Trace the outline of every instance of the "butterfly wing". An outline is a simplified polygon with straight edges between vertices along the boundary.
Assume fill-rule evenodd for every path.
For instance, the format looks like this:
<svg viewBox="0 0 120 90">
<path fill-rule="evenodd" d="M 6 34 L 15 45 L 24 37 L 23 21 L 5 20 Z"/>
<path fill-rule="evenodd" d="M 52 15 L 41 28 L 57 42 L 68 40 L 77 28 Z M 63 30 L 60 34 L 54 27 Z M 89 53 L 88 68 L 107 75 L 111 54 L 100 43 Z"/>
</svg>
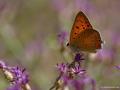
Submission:
<svg viewBox="0 0 120 90">
<path fill-rule="evenodd" d="M 88 19 L 83 12 L 80 11 L 77 15 L 74 22 L 70 35 L 70 40 L 69 44 L 72 45 L 74 45 L 78 36 L 81 32 L 89 29 L 93 29 L 91 24 L 90 23 Z"/>
<path fill-rule="evenodd" d="M 84 30 L 86 31 L 80 33 L 77 38 L 78 38 L 75 43 L 76 43 L 76 48 L 77 48 L 83 51 L 95 52 L 97 50 L 95 49 L 100 49 L 101 47 L 101 43 L 102 43 L 100 35 L 98 31 L 91 29 L 93 30 L 89 29 L 88 30 Z"/>
</svg>

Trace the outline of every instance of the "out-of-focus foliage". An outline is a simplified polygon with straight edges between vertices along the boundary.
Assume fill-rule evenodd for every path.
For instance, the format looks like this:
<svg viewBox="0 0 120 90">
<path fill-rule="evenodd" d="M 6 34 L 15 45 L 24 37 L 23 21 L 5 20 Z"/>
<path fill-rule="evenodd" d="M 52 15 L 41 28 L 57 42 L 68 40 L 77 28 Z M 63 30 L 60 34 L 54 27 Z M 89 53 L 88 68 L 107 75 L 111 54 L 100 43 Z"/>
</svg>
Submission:
<svg viewBox="0 0 120 90">
<path fill-rule="evenodd" d="M 56 63 L 67 62 L 63 59 L 66 58 L 68 62 L 72 58 L 68 54 L 69 50 L 62 54 L 61 55 L 60 49 L 60 45 L 57 40 L 57 35 L 60 31 L 64 31 L 68 32 L 68 36 L 65 45 L 69 39 L 69 35 L 75 16 L 77 12 L 82 11 L 86 14 L 94 28 L 95 29 L 100 32 L 102 39 L 105 42 L 102 49 L 95 54 L 89 54 L 87 58 L 88 58 L 89 62 L 87 67 L 88 71 L 88 74 L 96 80 L 98 88 L 106 86 L 111 86 L 115 87 L 119 86 L 120 80 L 120 71 L 115 68 L 114 69 L 114 65 L 120 64 L 120 44 L 119 42 L 120 38 L 119 33 L 120 35 L 120 13 L 119 8 L 120 0 L 0 0 L 0 59 L 4 60 L 10 64 L 15 65 L 24 66 L 29 72 L 30 77 L 31 81 L 31 86 L 36 90 L 48 90 L 53 83 L 57 75 L 55 67 Z M 2 77 L 2 74 L 0 74 L 0 90 L 5 90 L 8 84 Z"/>
</svg>

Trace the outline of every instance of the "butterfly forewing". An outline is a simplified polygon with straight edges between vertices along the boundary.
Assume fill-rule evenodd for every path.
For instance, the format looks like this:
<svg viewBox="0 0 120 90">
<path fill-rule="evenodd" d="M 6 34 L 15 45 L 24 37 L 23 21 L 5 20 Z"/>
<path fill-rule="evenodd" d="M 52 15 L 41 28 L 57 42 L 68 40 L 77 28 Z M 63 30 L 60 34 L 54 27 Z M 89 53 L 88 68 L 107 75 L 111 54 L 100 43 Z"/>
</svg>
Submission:
<svg viewBox="0 0 120 90">
<path fill-rule="evenodd" d="M 91 24 L 90 23 L 88 19 L 83 12 L 80 11 L 77 15 L 74 22 L 71 32 L 70 39 L 70 44 L 74 43 L 76 39 L 79 34 L 80 33 L 85 30 L 92 29 L 93 29 Z"/>
</svg>

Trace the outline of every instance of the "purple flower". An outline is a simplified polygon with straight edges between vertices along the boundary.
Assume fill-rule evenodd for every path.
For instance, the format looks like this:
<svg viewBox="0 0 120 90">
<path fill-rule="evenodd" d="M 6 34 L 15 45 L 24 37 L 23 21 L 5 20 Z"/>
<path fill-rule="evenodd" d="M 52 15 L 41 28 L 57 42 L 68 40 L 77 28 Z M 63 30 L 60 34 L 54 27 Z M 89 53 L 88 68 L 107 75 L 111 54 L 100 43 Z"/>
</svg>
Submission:
<svg viewBox="0 0 120 90">
<path fill-rule="evenodd" d="M 22 90 L 20 89 L 24 86 L 26 88 L 27 88 L 26 85 L 28 85 L 29 79 L 28 74 L 25 69 L 23 69 L 17 66 L 13 67 L 10 67 L 6 65 L 3 61 L 0 61 L 0 67 L 2 70 L 7 79 L 10 80 L 11 84 L 12 85 L 8 88 L 6 89 L 9 90 Z"/>
<path fill-rule="evenodd" d="M 74 78 L 74 77 L 78 76 L 78 77 L 84 74 L 85 72 L 85 70 L 80 67 L 79 64 L 78 64 L 74 66 L 69 66 L 68 62 L 67 64 L 63 63 L 61 64 L 57 64 L 58 71 L 61 73 L 60 80 L 61 80 L 65 83 L 64 84 L 70 83 L 68 82 Z"/>
<path fill-rule="evenodd" d="M 80 67 L 79 64 L 77 64 L 74 66 L 69 66 L 68 62 L 67 64 L 63 63 L 61 64 L 57 64 L 57 67 L 58 71 L 59 71 L 64 74 L 69 75 L 70 73 L 73 74 L 79 75 L 85 73 L 85 70 Z"/>
<path fill-rule="evenodd" d="M 85 73 L 85 70 L 80 67 L 79 65 L 75 65 L 72 69 L 72 73 L 73 72 L 76 74 L 81 74 Z"/>
<path fill-rule="evenodd" d="M 58 41 L 60 44 L 64 44 L 64 42 L 67 36 L 67 32 L 63 31 L 61 31 L 58 35 Z"/>
<path fill-rule="evenodd" d="M 57 64 L 57 69 L 62 73 L 66 73 L 68 69 L 68 64 L 63 63 L 61 64 Z"/>
<path fill-rule="evenodd" d="M 8 67 L 8 70 L 11 74 L 12 72 L 13 78 L 12 82 L 11 80 L 12 86 L 9 86 L 11 87 L 7 90 L 22 90 L 20 89 L 21 87 L 21 86 L 25 85 L 29 82 L 28 75 L 25 69 L 22 69 L 17 66 L 15 67 Z"/>
<path fill-rule="evenodd" d="M 75 56 L 74 60 L 78 62 L 85 59 L 82 58 L 83 55 L 79 53 L 78 52 Z"/>
<path fill-rule="evenodd" d="M 29 82 L 27 71 L 26 73 L 25 69 L 22 69 L 17 66 L 15 67 L 13 67 L 9 68 L 9 71 L 13 74 L 14 78 L 13 79 L 13 83 L 20 84 L 24 84 L 28 83 L 28 80 Z"/>
</svg>

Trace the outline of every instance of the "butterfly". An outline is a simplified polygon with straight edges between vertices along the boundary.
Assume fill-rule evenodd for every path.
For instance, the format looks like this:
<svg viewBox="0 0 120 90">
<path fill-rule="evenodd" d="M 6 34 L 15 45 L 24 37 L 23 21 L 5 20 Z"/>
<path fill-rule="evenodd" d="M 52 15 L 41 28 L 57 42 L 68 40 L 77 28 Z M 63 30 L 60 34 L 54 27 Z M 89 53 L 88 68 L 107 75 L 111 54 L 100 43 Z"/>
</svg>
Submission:
<svg viewBox="0 0 120 90">
<path fill-rule="evenodd" d="M 69 43 L 66 45 L 69 46 L 72 50 L 77 51 L 83 51 L 92 52 L 96 52 L 97 49 L 101 49 L 101 44 L 102 42 L 99 32 L 94 29 L 93 28 L 88 19 L 82 11 L 80 11 L 76 16 L 74 23 L 72 27 L 72 30 L 71 30 Z"/>
</svg>

